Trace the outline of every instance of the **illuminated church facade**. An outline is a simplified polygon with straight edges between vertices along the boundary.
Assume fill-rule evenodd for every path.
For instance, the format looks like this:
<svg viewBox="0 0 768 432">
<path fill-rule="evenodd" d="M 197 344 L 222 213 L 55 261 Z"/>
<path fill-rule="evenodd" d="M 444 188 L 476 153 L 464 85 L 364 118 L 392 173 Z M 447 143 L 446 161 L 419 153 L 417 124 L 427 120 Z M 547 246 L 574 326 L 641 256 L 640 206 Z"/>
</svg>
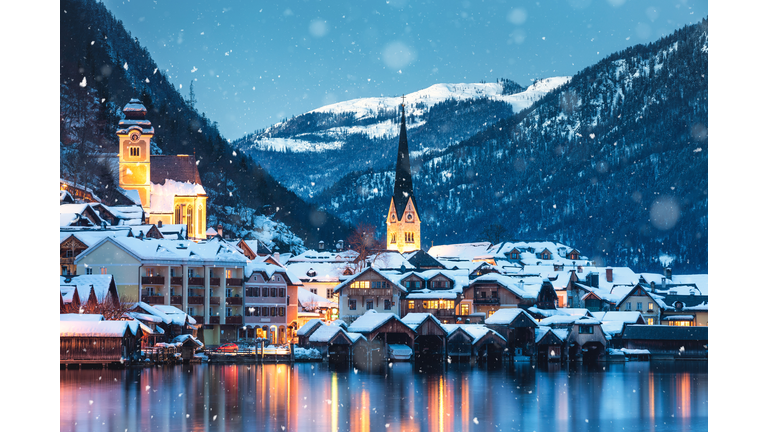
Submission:
<svg viewBox="0 0 768 432">
<path fill-rule="evenodd" d="M 401 253 L 421 250 L 420 227 L 421 222 L 414 194 L 410 165 L 405 116 L 405 107 L 402 103 L 401 124 L 396 167 L 394 189 L 387 215 L 387 250 L 396 250 Z"/>
</svg>

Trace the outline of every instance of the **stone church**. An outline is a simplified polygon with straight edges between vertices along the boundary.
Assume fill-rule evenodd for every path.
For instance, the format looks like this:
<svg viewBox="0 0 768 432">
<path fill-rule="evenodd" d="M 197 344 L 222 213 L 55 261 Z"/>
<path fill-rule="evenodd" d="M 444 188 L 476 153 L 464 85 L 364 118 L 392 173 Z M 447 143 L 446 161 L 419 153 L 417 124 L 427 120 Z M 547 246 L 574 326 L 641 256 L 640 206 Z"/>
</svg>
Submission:
<svg viewBox="0 0 768 432">
<path fill-rule="evenodd" d="M 179 224 L 186 225 L 188 239 L 193 240 L 201 240 L 206 238 L 206 205 L 207 195 L 202 185 L 194 155 L 151 155 L 151 140 L 154 134 L 154 129 L 146 116 L 147 110 L 140 100 L 132 99 L 123 109 L 126 118 L 120 121 L 116 133 L 119 139 L 119 186 L 126 190 L 136 190 L 147 215 L 146 224 Z"/>
<path fill-rule="evenodd" d="M 406 129 L 405 112 L 404 102 L 401 106 L 402 110 L 399 142 L 395 176 L 394 190 L 387 216 L 387 250 L 398 250 L 401 253 L 421 250 L 420 235 L 420 218 L 414 194 L 411 174 L 409 153 Z"/>
</svg>

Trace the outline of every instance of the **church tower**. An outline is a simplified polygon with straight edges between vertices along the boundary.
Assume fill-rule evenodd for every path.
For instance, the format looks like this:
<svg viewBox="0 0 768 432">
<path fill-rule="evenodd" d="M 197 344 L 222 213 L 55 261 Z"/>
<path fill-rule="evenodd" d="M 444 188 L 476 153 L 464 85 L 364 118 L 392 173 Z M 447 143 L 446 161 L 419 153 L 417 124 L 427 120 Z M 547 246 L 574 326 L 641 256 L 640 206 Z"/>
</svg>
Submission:
<svg viewBox="0 0 768 432">
<path fill-rule="evenodd" d="M 119 186 L 126 190 L 137 190 L 143 206 L 146 210 L 150 208 L 150 141 L 155 133 L 150 121 L 146 119 L 146 109 L 139 99 L 132 99 L 123 109 L 126 118 L 120 121 L 116 133 L 119 139 Z"/>
<path fill-rule="evenodd" d="M 391 200 L 387 216 L 387 250 L 396 250 L 401 253 L 415 251 L 421 249 L 420 238 L 420 219 L 417 208 L 414 194 L 410 166 L 404 107 L 404 102 L 402 107 L 401 123 L 397 161 L 395 171 L 394 191 Z"/>
</svg>

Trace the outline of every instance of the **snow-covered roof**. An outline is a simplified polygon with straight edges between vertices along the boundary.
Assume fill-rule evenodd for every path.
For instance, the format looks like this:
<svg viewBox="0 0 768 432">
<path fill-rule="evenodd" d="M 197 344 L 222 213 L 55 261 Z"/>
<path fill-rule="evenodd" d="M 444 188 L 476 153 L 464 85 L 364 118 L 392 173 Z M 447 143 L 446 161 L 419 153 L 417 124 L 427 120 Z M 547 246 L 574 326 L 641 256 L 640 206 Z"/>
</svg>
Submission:
<svg viewBox="0 0 768 432">
<path fill-rule="evenodd" d="M 161 319 L 163 323 L 168 324 L 173 323 L 173 318 L 168 315 L 164 312 L 159 309 L 144 302 L 138 302 L 132 307 L 136 309 L 142 310 L 153 316 L 157 317 Z"/>
<path fill-rule="evenodd" d="M 504 341 L 507 340 L 497 332 L 483 325 L 479 324 L 442 324 L 442 326 L 446 331 L 449 336 L 451 334 L 459 329 L 463 330 L 473 338 L 473 344 L 477 343 L 480 339 L 484 337 L 487 333 L 491 332 L 500 338 Z"/>
<path fill-rule="evenodd" d="M 111 242 L 141 261 L 170 262 L 175 264 L 202 265 L 209 263 L 222 265 L 243 266 L 249 261 L 236 247 L 225 242 L 217 240 L 196 242 L 187 240 L 171 240 L 146 238 L 142 239 L 134 238 L 118 238 L 106 237 L 81 253 L 75 260 L 75 264 L 106 242 Z"/>
<path fill-rule="evenodd" d="M 309 342 L 322 343 L 327 343 L 329 342 L 340 333 L 346 334 L 345 330 L 341 327 L 332 325 L 321 325 L 318 329 L 313 332 L 309 338 Z"/>
<path fill-rule="evenodd" d="M 305 323 L 302 327 L 297 330 L 297 336 L 303 336 L 310 332 L 314 327 L 318 325 L 318 324 L 323 325 L 322 319 L 316 318 L 315 319 L 311 319 Z"/>
<path fill-rule="evenodd" d="M 109 293 L 109 289 L 113 284 L 113 276 L 109 274 L 103 275 L 99 274 L 97 275 L 72 275 L 60 276 L 60 292 L 64 295 L 71 295 L 71 290 L 64 287 L 76 287 L 79 296 L 80 304 L 87 302 L 92 288 L 96 297 L 99 301 L 103 300 Z"/>
<path fill-rule="evenodd" d="M 517 318 L 521 314 L 528 317 L 531 321 L 535 323 L 535 321 L 525 310 L 517 308 L 504 308 L 498 310 L 491 316 L 485 320 L 485 324 L 504 325 L 508 325 Z"/>
<path fill-rule="evenodd" d="M 141 321 L 157 323 L 162 323 L 164 322 L 162 318 L 158 316 L 136 312 L 126 312 L 125 315 L 131 318 L 133 318 Z"/>
<path fill-rule="evenodd" d="M 428 254 L 437 259 L 452 260 L 471 261 L 476 257 L 480 255 L 487 255 L 489 250 L 493 245 L 489 242 L 477 242 L 475 243 L 471 243 L 453 244 L 433 246 L 429 249 Z M 453 266 L 447 265 L 448 269 Z"/>
<path fill-rule="evenodd" d="M 313 293 L 301 287 L 298 287 L 298 299 L 302 306 L 306 307 L 311 304 L 313 304 L 317 307 L 325 308 L 329 308 L 338 307 L 337 303 L 327 299 L 323 297 Z"/>
<path fill-rule="evenodd" d="M 183 334 L 175 337 L 171 342 L 172 343 L 184 344 L 186 341 L 190 341 L 190 340 L 194 343 L 201 349 L 204 345 L 202 342 L 195 338 L 190 334 Z"/>
<path fill-rule="evenodd" d="M 532 281 L 528 278 L 513 277 L 494 273 L 487 273 L 476 278 L 469 284 L 472 285 L 485 282 L 495 282 L 512 292 L 521 298 L 528 299 L 535 299 L 538 297 L 541 287 L 541 279 L 536 279 Z"/>
<path fill-rule="evenodd" d="M 397 288 L 403 292 L 407 292 L 407 289 L 399 283 L 400 279 L 400 273 L 396 272 L 380 270 L 373 267 L 369 267 L 364 269 L 358 273 L 350 277 L 345 281 L 339 284 L 334 288 L 334 292 L 338 292 L 345 287 L 354 281 L 360 276 L 366 272 L 370 271 L 374 272 L 391 283 Z"/>
<path fill-rule="evenodd" d="M 592 314 L 597 321 L 605 322 L 615 321 L 618 322 L 636 324 L 640 318 L 644 320 L 640 311 L 608 311 L 606 312 L 592 312 Z"/>
<path fill-rule="evenodd" d="M 398 316 L 393 313 L 380 313 L 373 310 L 369 310 L 349 325 L 348 331 L 353 332 L 366 334 L 374 331 L 389 320 L 394 319 L 400 322 L 405 326 L 407 326 Z"/>
<path fill-rule="evenodd" d="M 324 251 L 319 251 L 308 249 L 300 254 L 293 256 L 288 259 L 288 263 L 309 262 L 353 262 L 357 257 L 358 253 L 352 250 L 347 250 L 338 252 Z"/>
<path fill-rule="evenodd" d="M 421 290 L 412 292 L 406 295 L 406 299 L 412 300 L 419 299 L 437 299 L 456 300 L 461 293 L 461 289 L 459 287 L 458 289 L 442 290 Z"/>
<path fill-rule="evenodd" d="M 169 179 L 166 179 L 164 184 L 150 183 L 150 213 L 173 213 L 174 209 L 174 200 L 176 196 L 191 196 L 206 195 L 204 188 L 199 184 L 187 182 L 181 182 Z"/>
<path fill-rule="evenodd" d="M 584 308 L 566 308 L 546 309 L 542 309 L 535 307 L 531 307 L 527 309 L 529 313 L 534 313 L 545 317 L 549 317 L 558 315 L 562 315 L 569 316 L 567 315 L 580 316 L 592 316 L 588 309 Z"/>
<path fill-rule="evenodd" d="M 123 337 L 128 332 L 132 333 L 129 325 L 130 321 L 90 321 L 60 321 L 60 337 Z"/>
<path fill-rule="evenodd" d="M 687 284 L 696 286 L 702 295 L 708 295 L 708 274 L 678 275 L 673 274 L 671 280 L 667 280 L 667 283 L 679 285 L 685 285 Z M 665 275 L 652 273 L 641 273 L 640 276 L 648 283 L 655 282 L 656 288 L 659 289 L 662 287 L 662 279 Z M 686 294 L 689 292 L 681 289 L 679 293 L 682 294 Z"/>
<path fill-rule="evenodd" d="M 185 321 L 188 319 L 189 324 L 196 324 L 196 320 L 194 318 L 175 306 L 169 305 L 155 305 L 154 307 L 162 312 L 168 316 L 172 321 L 173 325 L 184 325 Z"/>
<path fill-rule="evenodd" d="M 308 282 L 337 282 L 348 277 L 343 275 L 344 270 L 348 268 L 348 264 L 346 261 L 336 262 L 332 261 L 328 262 L 292 261 L 292 257 L 286 264 L 286 268 L 303 281 Z"/>
<path fill-rule="evenodd" d="M 540 326 L 535 329 L 535 343 L 539 343 L 548 333 L 552 333 L 556 337 L 562 342 L 564 341 L 568 333 L 568 329 L 554 329 L 550 327 L 546 326 Z"/>
<path fill-rule="evenodd" d="M 556 315 L 551 317 L 543 319 L 539 323 L 540 326 L 547 326 L 581 324 L 600 324 L 600 321 L 593 318 L 589 317 L 570 315 Z"/>
<path fill-rule="evenodd" d="M 100 314 L 60 314 L 60 321 L 101 321 L 105 320 L 104 316 Z"/>
</svg>

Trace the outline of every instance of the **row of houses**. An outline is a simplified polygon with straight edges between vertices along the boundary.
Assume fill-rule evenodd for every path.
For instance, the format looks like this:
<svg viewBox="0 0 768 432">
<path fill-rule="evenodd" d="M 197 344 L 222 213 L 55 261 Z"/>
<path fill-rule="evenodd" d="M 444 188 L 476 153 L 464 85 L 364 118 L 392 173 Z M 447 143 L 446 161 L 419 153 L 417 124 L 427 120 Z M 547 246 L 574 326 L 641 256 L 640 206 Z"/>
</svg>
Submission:
<svg viewBox="0 0 768 432">
<path fill-rule="evenodd" d="M 327 324 L 319 320 L 312 320 L 299 329 L 299 345 L 306 348 L 316 348 L 328 361 L 337 362 L 374 363 L 398 359 L 436 361 L 498 361 L 504 358 L 526 361 L 581 361 L 590 362 L 620 360 L 640 355 L 658 358 L 707 358 L 707 327 L 668 327 L 647 325 L 638 312 L 604 312 L 594 316 L 587 310 L 566 310 L 539 321 L 522 309 L 504 309 L 490 318 L 483 324 L 444 324 L 430 313 L 410 313 L 401 318 L 393 313 L 381 313 L 370 310 L 350 324 L 340 320 Z M 392 347 L 402 350 L 397 353 Z"/>
</svg>

